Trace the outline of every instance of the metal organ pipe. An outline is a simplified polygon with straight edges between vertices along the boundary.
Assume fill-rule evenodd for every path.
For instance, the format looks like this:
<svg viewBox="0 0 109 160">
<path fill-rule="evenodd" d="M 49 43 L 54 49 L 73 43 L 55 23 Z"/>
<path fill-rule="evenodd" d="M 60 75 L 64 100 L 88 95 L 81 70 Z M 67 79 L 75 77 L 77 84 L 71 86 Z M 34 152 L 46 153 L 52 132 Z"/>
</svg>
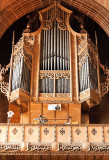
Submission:
<svg viewBox="0 0 109 160">
<path fill-rule="evenodd" d="M 67 31 L 65 29 L 65 51 L 64 49 L 65 53 L 65 70 L 67 70 L 67 55 L 66 54 L 67 52 L 66 47 L 67 49 L 66 45 L 67 41 L 67 36 L 66 35 Z"/>
<path fill-rule="evenodd" d="M 59 45 L 60 47 L 59 42 L 59 36 L 60 36 L 59 32 L 59 28 L 57 26 L 57 70 L 59 70 L 59 65 L 60 67 L 59 62 Z"/>
<path fill-rule="evenodd" d="M 40 59 L 43 61 L 40 66 L 42 70 L 70 70 L 70 66 L 69 43 L 69 31 L 67 30 L 60 30 L 62 29 L 58 28 L 58 25 L 56 21 L 54 21 L 53 26 L 54 27 L 49 30 L 43 30 L 42 37 L 42 53 L 41 53 L 43 58 Z M 63 77 L 60 78 L 56 80 L 54 77 L 54 83 L 53 80 L 48 77 L 46 77 L 40 80 L 41 87 L 40 92 L 47 93 L 54 93 L 54 97 L 55 95 L 55 83 L 56 85 L 56 92 L 59 93 L 66 93 L 70 92 L 69 89 L 69 80 Z M 51 88 L 53 87 L 50 87 L 54 85 L 54 89 Z M 54 74 L 55 76 L 55 73 Z"/>
<path fill-rule="evenodd" d="M 53 27 L 50 31 L 51 35 L 51 70 L 53 70 Z"/>
<path fill-rule="evenodd" d="M 48 70 L 50 70 L 50 38 L 51 40 L 50 33 L 50 29 L 48 32 Z"/>
<path fill-rule="evenodd" d="M 68 63 L 68 70 L 70 70 L 70 55 L 69 52 L 70 54 L 69 45 L 69 31 L 67 31 L 67 51 Z"/>
<path fill-rule="evenodd" d="M 44 41 L 43 52 L 43 70 L 45 70 L 45 48 L 46 50 L 45 45 L 45 30 L 43 31 L 44 33 L 44 39 L 43 37 Z"/>
<path fill-rule="evenodd" d="M 62 30 L 60 28 L 60 70 L 62 70 Z"/>
<path fill-rule="evenodd" d="M 64 31 L 62 29 L 62 70 L 64 70 L 64 47 L 63 43 L 64 45 L 64 39 L 63 41 L 64 37 L 64 32 L 63 34 Z"/>
<path fill-rule="evenodd" d="M 54 23 L 54 70 L 56 70 L 56 20 Z"/>
</svg>

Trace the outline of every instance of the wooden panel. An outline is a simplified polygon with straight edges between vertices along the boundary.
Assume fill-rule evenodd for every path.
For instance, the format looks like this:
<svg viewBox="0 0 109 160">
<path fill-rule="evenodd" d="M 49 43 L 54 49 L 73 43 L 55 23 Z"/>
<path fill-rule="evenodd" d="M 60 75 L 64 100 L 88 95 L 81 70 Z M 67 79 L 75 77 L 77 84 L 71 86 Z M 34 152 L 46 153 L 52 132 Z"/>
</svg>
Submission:
<svg viewBox="0 0 109 160">
<path fill-rule="evenodd" d="M 76 59 L 75 54 L 75 48 L 76 50 L 75 45 L 75 36 L 71 34 L 70 33 L 71 43 L 71 65 L 72 79 L 71 85 L 72 89 L 71 87 L 72 93 L 72 95 L 76 100 L 77 96 L 77 90 L 76 77 L 76 64 L 75 57 Z"/>
<path fill-rule="evenodd" d="M 109 143 L 109 126 L 105 127 L 104 128 L 104 139 L 105 143 Z"/>
<path fill-rule="evenodd" d="M 14 114 L 11 119 L 11 123 L 20 123 L 20 107 L 17 106 L 12 104 L 9 104 L 9 110 L 14 112 Z"/>
<path fill-rule="evenodd" d="M 70 142 L 70 127 L 64 126 L 66 127 L 61 126 L 57 126 L 56 130 L 57 132 L 56 131 L 57 136 L 56 134 L 57 142 Z"/>
<path fill-rule="evenodd" d="M 49 119 L 55 119 L 56 115 L 55 117 L 55 111 L 49 110 L 48 109 L 48 104 L 43 104 L 43 116 L 48 118 Z"/>
<path fill-rule="evenodd" d="M 26 112 L 21 115 L 21 119 L 20 123 L 25 124 L 29 122 L 28 116 L 28 112 Z"/>
<path fill-rule="evenodd" d="M 8 138 L 8 142 L 21 142 L 22 138 L 22 126 L 9 126 L 9 131 Z"/>
<path fill-rule="evenodd" d="M 72 120 L 72 121 L 81 123 L 81 104 L 69 104 L 69 116 L 71 116 Z"/>
<path fill-rule="evenodd" d="M 102 142 L 102 131 L 101 127 L 97 126 L 99 127 L 95 126 L 88 126 L 88 138 L 89 142 Z"/>
<path fill-rule="evenodd" d="M 59 119 L 68 119 L 68 104 L 62 104 L 61 107 L 61 111 L 56 111 L 56 118 Z M 59 121 L 67 122 L 67 120 L 56 120 Z"/>
<path fill-rule="evenodd" d="M 38 116 L 42 115 L 42 104 L 30 103 L 30 123 L 33 123 L 34 119 L 35 118 L 40 117 Z"/>
<path fill-rule="evenodd" d="M 86 127 L 82 127 L 78 126 L 80 127 L 76 126 L 78 127 L 72 127 L 72 142 L 85 142 L 86 140 Z"/>
<path fill-rule="evenodd" d="M 38 141 L 38 126 L 25 126 L 25 132 L 24 137 L 25 137 L 24 141 L 27 142 L 33 142 L 37 143 Z"/>
<path fill-rule="evenodd" d="M 49 127 L 51 126 L 41 126 L 40 137 L 41 135 L 41 140 L 42 144 L 44 142 L 49 142 L 50 143 L 54 141 L 54 127 L 53 126 Z"/>
<path fill-rule="evenodd" d="M 6 127 L 8 126 L 0 126 L 0 142 L 5 142 L 6 132 Z"/>
</svg>

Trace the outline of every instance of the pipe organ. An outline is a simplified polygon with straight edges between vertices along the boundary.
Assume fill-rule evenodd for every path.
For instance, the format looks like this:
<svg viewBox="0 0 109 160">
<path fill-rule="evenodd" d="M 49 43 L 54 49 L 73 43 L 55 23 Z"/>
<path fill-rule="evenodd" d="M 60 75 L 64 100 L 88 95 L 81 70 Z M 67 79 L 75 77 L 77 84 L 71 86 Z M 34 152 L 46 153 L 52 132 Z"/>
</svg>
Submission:
<svg viewBox="0 0 109 160">
<path fill-rule="evenodd" d="M 90 40 L 89 36 L 86 31 L 82 27 L 81 33 L 75 32 L 71 27 L 69 23 L 69 18 L 72 12 L 58 3 L 55 3 L 50 6 L 40 11 L 39 12 L 39 17 L 41 22 L 41 26 L 38 30 L 34 32 L 30 32 L 29 27 L 25 30 L 19 42 L 13 47 L 13 51 L 11 59 L 10 79 L 9 86 L 9 102 L 19 106 L 22 110 L 22 114 L 28 114 L 29 123 L 33 123 L 33 118 L 35 118 L 34 111 L 38 115 L 44 114 L 49 117 L 50 115 L 54 116 L 54 111 L 52 114 L 47 111 L 43 108 L 49 104 L 62 104 L 63 109 L 66 105 L 66 110 L 58 111 L 65 117 L 70 114 L 72 118 L 76 116 L 73 115 L 77 113 L 73 109 L 74 104 L 79 105 L 76 109 L 80 107 L 83 102 L 86 102 L 89 108 L 96 105 L 100 103 L 99 83 L 99 76 L 98 67 L 99 69 L 98 60 L 98 55 L 96 45 Z M 80 116 L 81 118 L 81 108 L 78 113 L 79 120 L 75 118 L 74 121 L 78 121 L 81 123 Z M 54 117 L 58 116 L 57 111 Z M 33 111 L 31 110 L 33 106 Z M 26 108 L 26 110 L 23 109 Z"/>
</svg>

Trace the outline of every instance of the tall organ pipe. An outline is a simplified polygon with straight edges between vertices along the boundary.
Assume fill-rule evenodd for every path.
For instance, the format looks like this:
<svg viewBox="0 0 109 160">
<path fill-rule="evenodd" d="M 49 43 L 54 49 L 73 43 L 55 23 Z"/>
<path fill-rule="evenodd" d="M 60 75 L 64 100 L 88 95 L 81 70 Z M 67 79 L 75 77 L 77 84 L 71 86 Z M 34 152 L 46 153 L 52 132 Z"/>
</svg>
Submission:
<svg viewBox="0 0 109 160">
<path fill-rule="evenodd" d="M 66 52 L 67 54 L 66 50 L 67 46 L 66 48 L 67 39 L 66 35 L 67 31 L 65 29 L 65 70 L 67 70 L 67 57 Z"/>
<path fill-rule="evenodd" d="M 63 53 L 62 51 L 63 55 L 62 57 L 63 59 L 63 71 L 65 68 L 65 55 L 64 50 L 65 52 L 64 46 L 65 48 L 64 44 L 65 46 L 64 41 L 65 40 L 64 37 L 65 39 L 64 34 L 64 29 L 63 31 L 63 39 L 62 40 L 63 44 L 62 48 L 63 46 Z"/>
<path fill-rule="evenodd" d="M 59 28 L 57 26 L 57 70 L 59 70 L 59 35 L 60 37 L 59 32 Z"/>
<path fill-rule="evenodd" d="M 60 28 L 60 70 L 62 70 L 62 30 Z"/>
<path fill-rule="evenodd" d="M 45 70 L 45 48 L 46 50 L 45 45 L 45 29 L 44 32 L 44 44 L 43 49 L 44 47 L 43 52 L 43 70 Z"/>
<path fill-rule="evenodd" d="M 56 20 L 54 23 L 54 70 L 56 70 Z"/>
<path fill-rule="evenodd" d="M 50 70 L 50 38 L 51 40 L 50 33 L 50 29 L 48 32 L 48 70 Z"/>
<path fill-rule="evenodd" d="M 67 31 L 67 48 L 68 60 L 68 70 L 70 70 L 70 55 L 69 52 L 70 54 L 69 43 L 69 31 Z"/>
<path fill-rule="evenodd" d="M 51 31 L 51 70 L 53 70 L 53 28 L 49 31 Z"/>
</svg>

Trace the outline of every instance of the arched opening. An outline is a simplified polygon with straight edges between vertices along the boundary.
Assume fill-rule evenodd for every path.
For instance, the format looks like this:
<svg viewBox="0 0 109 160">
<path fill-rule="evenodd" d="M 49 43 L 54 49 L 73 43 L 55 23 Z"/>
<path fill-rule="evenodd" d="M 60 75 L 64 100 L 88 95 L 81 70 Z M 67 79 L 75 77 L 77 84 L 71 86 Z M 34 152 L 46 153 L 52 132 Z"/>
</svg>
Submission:
<svg viewBox="0 0 109 160">
<path fill-rule="evenodd" d="M 16 21 L 20 18 L 29 13 L 35 10 L 38 10 L 47 6 L 53 3 L 55 1 L 49 0 L 51 1 L 42 1 L 44 0 L 39 1 L 31 0 L 32 1 L 27 1 L 23 0 L 19 2 L 15 0 L 7 6 L 1 10 L 0 17 L 0 28 L 1 32 L 0 33 L 0 37 L 2 37 L 2 36 L 7 29 Z M 108 18 L 109 11 L 98 3 L 94 1 L 90 0 L 86 1 L 76 0 L 76 3 L 75 0 L 70 1 L 70 0 L 66 2 L 66 0 L 60 0 L 59 2 L 63 5 L 67 5 L 65 6 L 76 8 L 78 10 L 91 18 L 102 27 L 105 32 L 109 35 L 109 16 Z"/>
<path fill-rule="evenodd" d="M 108 66 L 109 64 L 109 59 L 107 59 L 108 55 L 108 51 L 109 49 L 108 47 L 109 39 L 105 33 L 101 28 L 100 26 L 99 26 L 87 16 L 86 16 L 81 13 L 77 11 L 75 11 L 75 15 L 77 16 L 79 16 L 74 18 L 73 24 L 72 22 L 72 27 L 73 29 L 77 29 L 79 32 L 80 27 L 77 26 L 80 25 L 80 22 L 78 22 L 77 18 L 80 17 L 78 18 L 84 17 L 84 26 L 85 28 L 88 32 L 93 40 L 94 42 L 95 40 L 94 36 L 95 32 L 96 31 L 97 31 L 98 39 L 98 46 L 100 59 L 103 64 L 107 63 Z M 2 38 L 1 41 L 3 45 L 2 46 L 4 45 L 3 43 L 5 42 L 5 44 L 6 47 L 6 43 L 10 42 L 10 46 L 11 46 L 12 38 L 13 37 L 9 35 L 12 35 L 12 32 L 15 28 L 16 32 L 16 43 L 21 36 L 22 32 L 26 27 L 27 21 L 27 19 L 25 15 L 24 17 L 23 17 L 9 28 L 9 29 L 6 33 Z M 0 58 L 1 62 L 0 63 L 5 64 L 6 64 L 10 61 L 9 60 L 11 52 L 11 47 L 7 48 L 10 50 L 5 49 L 5 47 L 2 47 L 1 47 L 3 51 L 2 58 Z M 90 119 L 90 123 L 98 123 L 100 122 L 101 124 L 101 121 L 97 122 L 97 120 L 93 121 L 92 122 L 93 113 L 95 112 L 91 111 L 90 114 L 91 118 Z M 83 110 L 83 114 L 85 114 L 84 109 Z M 8 56 L 7 57 L 7 53 L 10 53 Z M 106 123 L 108 122 L 106 121 L 105 121 Z M 80 18 L 79 21 L 81 20 Z M 20 32 L 19 30 L 20 27 Z M 105 41 L 103 40 L 105 39 Z M 105 48 L 104 46 L 105 44 Z M 6 56 L 6 60 L 5 58 Z M 76 25 L 73 25 L 74 24 Z M 103 42 L 104 41 L 104 44 Z M 83 122 L 84 124 L 84 121 Z"/>
</svg>

